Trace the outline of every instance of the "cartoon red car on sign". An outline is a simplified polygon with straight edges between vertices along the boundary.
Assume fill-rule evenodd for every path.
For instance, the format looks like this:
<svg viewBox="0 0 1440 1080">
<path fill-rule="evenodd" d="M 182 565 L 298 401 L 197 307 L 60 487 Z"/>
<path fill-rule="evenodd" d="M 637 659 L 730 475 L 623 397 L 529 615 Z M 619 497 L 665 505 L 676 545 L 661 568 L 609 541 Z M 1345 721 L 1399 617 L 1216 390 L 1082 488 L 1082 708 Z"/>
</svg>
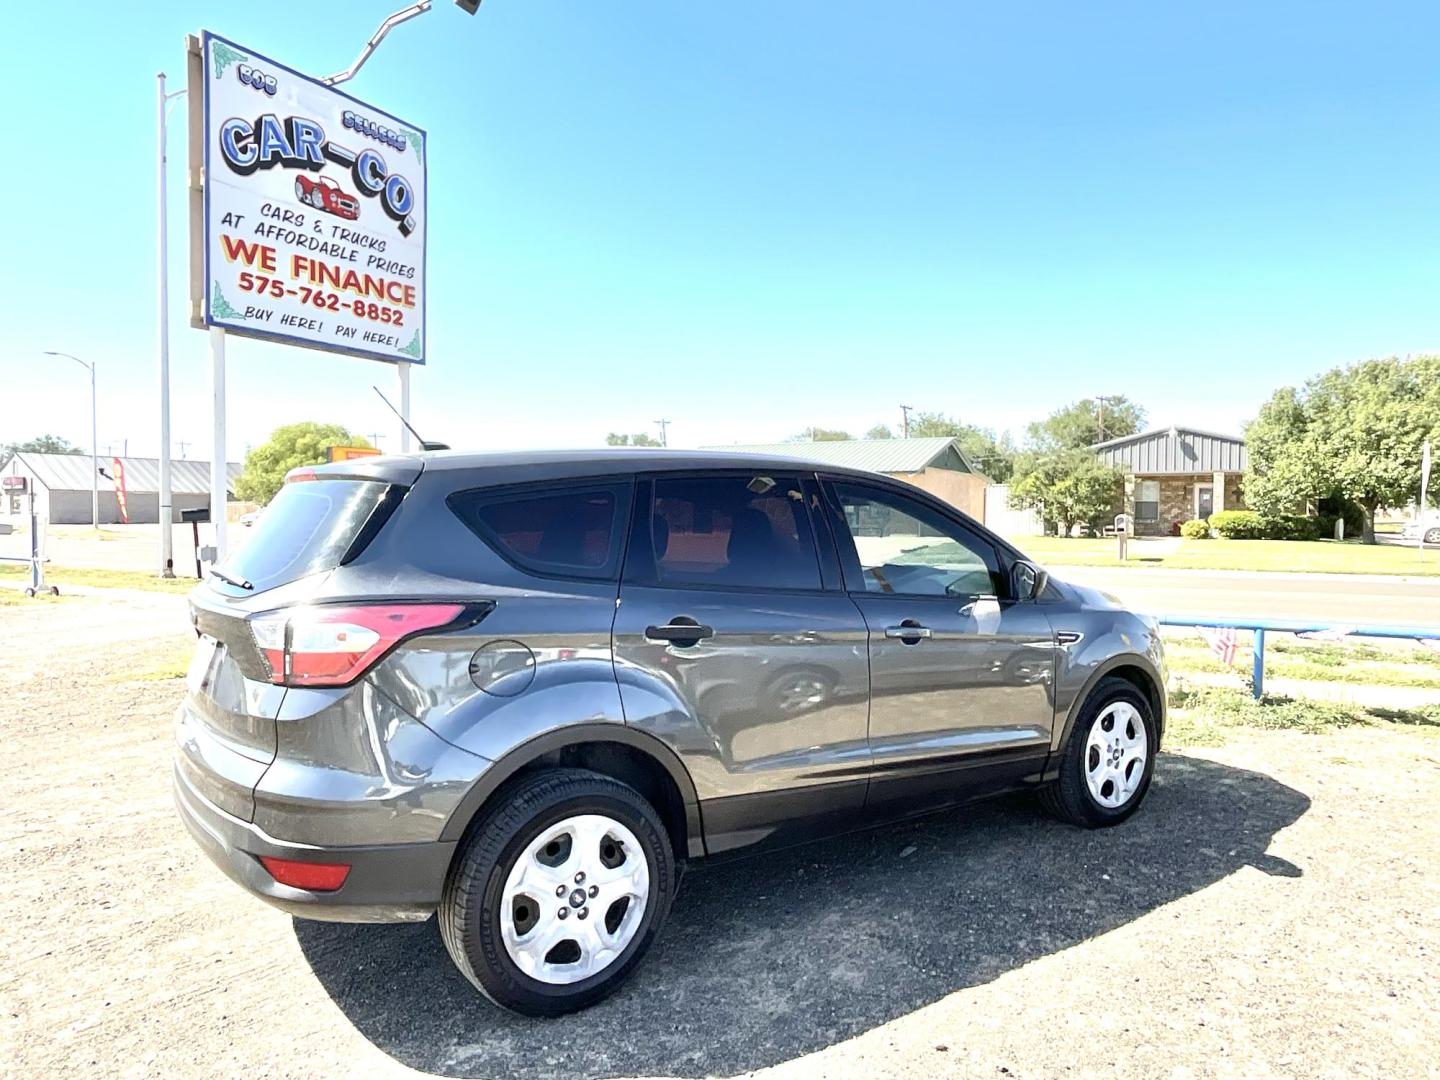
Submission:
<svg viewBox="0 0 1440 1080">
<path fill-rule="evenodd" d="M 359 205 L 356 197 L 344 191 L 330 179 L 324 176 L 312 177 L 302 175 L 297 177 L 295 185 L 296 195 L 301 202 L 348 220 L 356 220 L 359 215 Z"/>
</svg>

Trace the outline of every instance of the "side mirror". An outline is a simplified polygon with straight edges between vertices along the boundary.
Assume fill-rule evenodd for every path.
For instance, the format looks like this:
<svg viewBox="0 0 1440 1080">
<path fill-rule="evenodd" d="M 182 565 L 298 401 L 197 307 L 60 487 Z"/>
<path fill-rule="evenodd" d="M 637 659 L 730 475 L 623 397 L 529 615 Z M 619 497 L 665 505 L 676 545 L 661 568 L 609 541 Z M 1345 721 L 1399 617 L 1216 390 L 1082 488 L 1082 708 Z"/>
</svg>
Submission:
<svg viewBox="0 0 1440 1080">
<path fill-rule="evenodd" d="M 1011 595 L 1014 600 L 1033 600 L 1043 593 L 1048 582 L 1048 573 L 1044 568 L 1025 560 L 1018 560 L 1011 566 Z"/>
</svg>

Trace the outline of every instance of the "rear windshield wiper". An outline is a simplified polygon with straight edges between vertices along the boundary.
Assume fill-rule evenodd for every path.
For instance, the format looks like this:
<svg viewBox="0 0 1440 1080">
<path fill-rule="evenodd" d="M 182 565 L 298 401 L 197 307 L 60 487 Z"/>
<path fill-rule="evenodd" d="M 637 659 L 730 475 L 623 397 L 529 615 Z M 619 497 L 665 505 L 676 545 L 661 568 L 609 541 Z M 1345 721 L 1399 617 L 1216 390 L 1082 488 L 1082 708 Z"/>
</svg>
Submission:
<svg viewBox="0 0 1440 1080">
<path fill-rule="evenodd" d="M 247 580 L 238 580 L 213 567 L 209 569 L 208 573 L 235 587 L 251 592 L 254 588 L 253 584 Z"/>
</svg>

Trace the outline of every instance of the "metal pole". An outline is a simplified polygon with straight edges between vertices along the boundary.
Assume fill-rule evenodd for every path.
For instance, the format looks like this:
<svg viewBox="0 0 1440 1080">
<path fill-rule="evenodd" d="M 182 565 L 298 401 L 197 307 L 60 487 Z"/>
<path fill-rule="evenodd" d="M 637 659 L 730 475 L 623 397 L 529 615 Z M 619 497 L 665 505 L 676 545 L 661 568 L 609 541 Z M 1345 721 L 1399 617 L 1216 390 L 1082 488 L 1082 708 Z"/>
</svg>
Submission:
<svg viewBox="0 0 1440 1080">
<path fill-rule="evenodd" d="M 91 361 L 90 366 L 92 409 L 92 468 L 91 472 L 92 486 L 92 527 L 98 529 L 98 433 L 96 399 L 96 379 L 95 364 Z"/>
<path fill-rule="evenodd" d="M 220 564 L 226 555 L 226 507 L 227 503 L 226 436 L 225 335 L 223 328 L 211 326 L 209 333 L 211 358 L 212 408 L 213 420 L 210 507 L 210 515 L 213 527 L 215 554 L 214 564 Z"/>
<path fill-rule="evenodd" d="M 352 79 L 375 51 L 392 28 L 430 10 L 432 0 L 421 0 L 409 7 L 398 10 L 383 20 L 350 68 L 323 78 L 320 81 L 328 85 L 337 85 Z"/>
<path fill-rule="evenodd" d="M 410 362 L 402 362 L 396 364 L 397 370 L 399 397 L 399 412 L 402 421 L 400 427 L 400 451 L 407 454 L 410 450 L 410 434 L 408 423 L 410 416 Z"/>
<path fill-rule="evenodd" d="M 1260 701 L 1263 695 L 1265 628 L 1256 628 L 1253 632 L 1253 661 L 1252 672 L 1253 694 L 1254 699 Z"/>
<path fill-rule="evenodd" d="M 160 578 L 173 578 L 172 493 L 171 462 L 169 370 L 168 305 L 168 241 L 166 190 L 166 75 L 160 71 L 157 75 L 157 282 L 158 302 L 157 317 L 160 406 L 159 490 L 157 520 L 160 526 Z"/>
</svg>

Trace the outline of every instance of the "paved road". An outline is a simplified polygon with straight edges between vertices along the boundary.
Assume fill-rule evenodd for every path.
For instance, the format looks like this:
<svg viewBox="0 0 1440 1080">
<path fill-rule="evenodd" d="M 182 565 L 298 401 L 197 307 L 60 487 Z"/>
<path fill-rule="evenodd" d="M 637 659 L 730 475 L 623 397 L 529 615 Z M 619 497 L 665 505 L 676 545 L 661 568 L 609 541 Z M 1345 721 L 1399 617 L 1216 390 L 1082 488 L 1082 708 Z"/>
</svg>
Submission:
<svg viewBox="0 0 1440 1080">
<path fill-rule="evenodd" d="M 1345 575 L 1079 567 L 1055 567 L 1053 572 L 1061 579 L 1102 589 L 1113 593 L 1135 609 L 1154 614 L 1244 616 L 1330 620 L 1343 624 L 1384 623 L 1440 627 L 1440 579 Z"/>
</svg>

